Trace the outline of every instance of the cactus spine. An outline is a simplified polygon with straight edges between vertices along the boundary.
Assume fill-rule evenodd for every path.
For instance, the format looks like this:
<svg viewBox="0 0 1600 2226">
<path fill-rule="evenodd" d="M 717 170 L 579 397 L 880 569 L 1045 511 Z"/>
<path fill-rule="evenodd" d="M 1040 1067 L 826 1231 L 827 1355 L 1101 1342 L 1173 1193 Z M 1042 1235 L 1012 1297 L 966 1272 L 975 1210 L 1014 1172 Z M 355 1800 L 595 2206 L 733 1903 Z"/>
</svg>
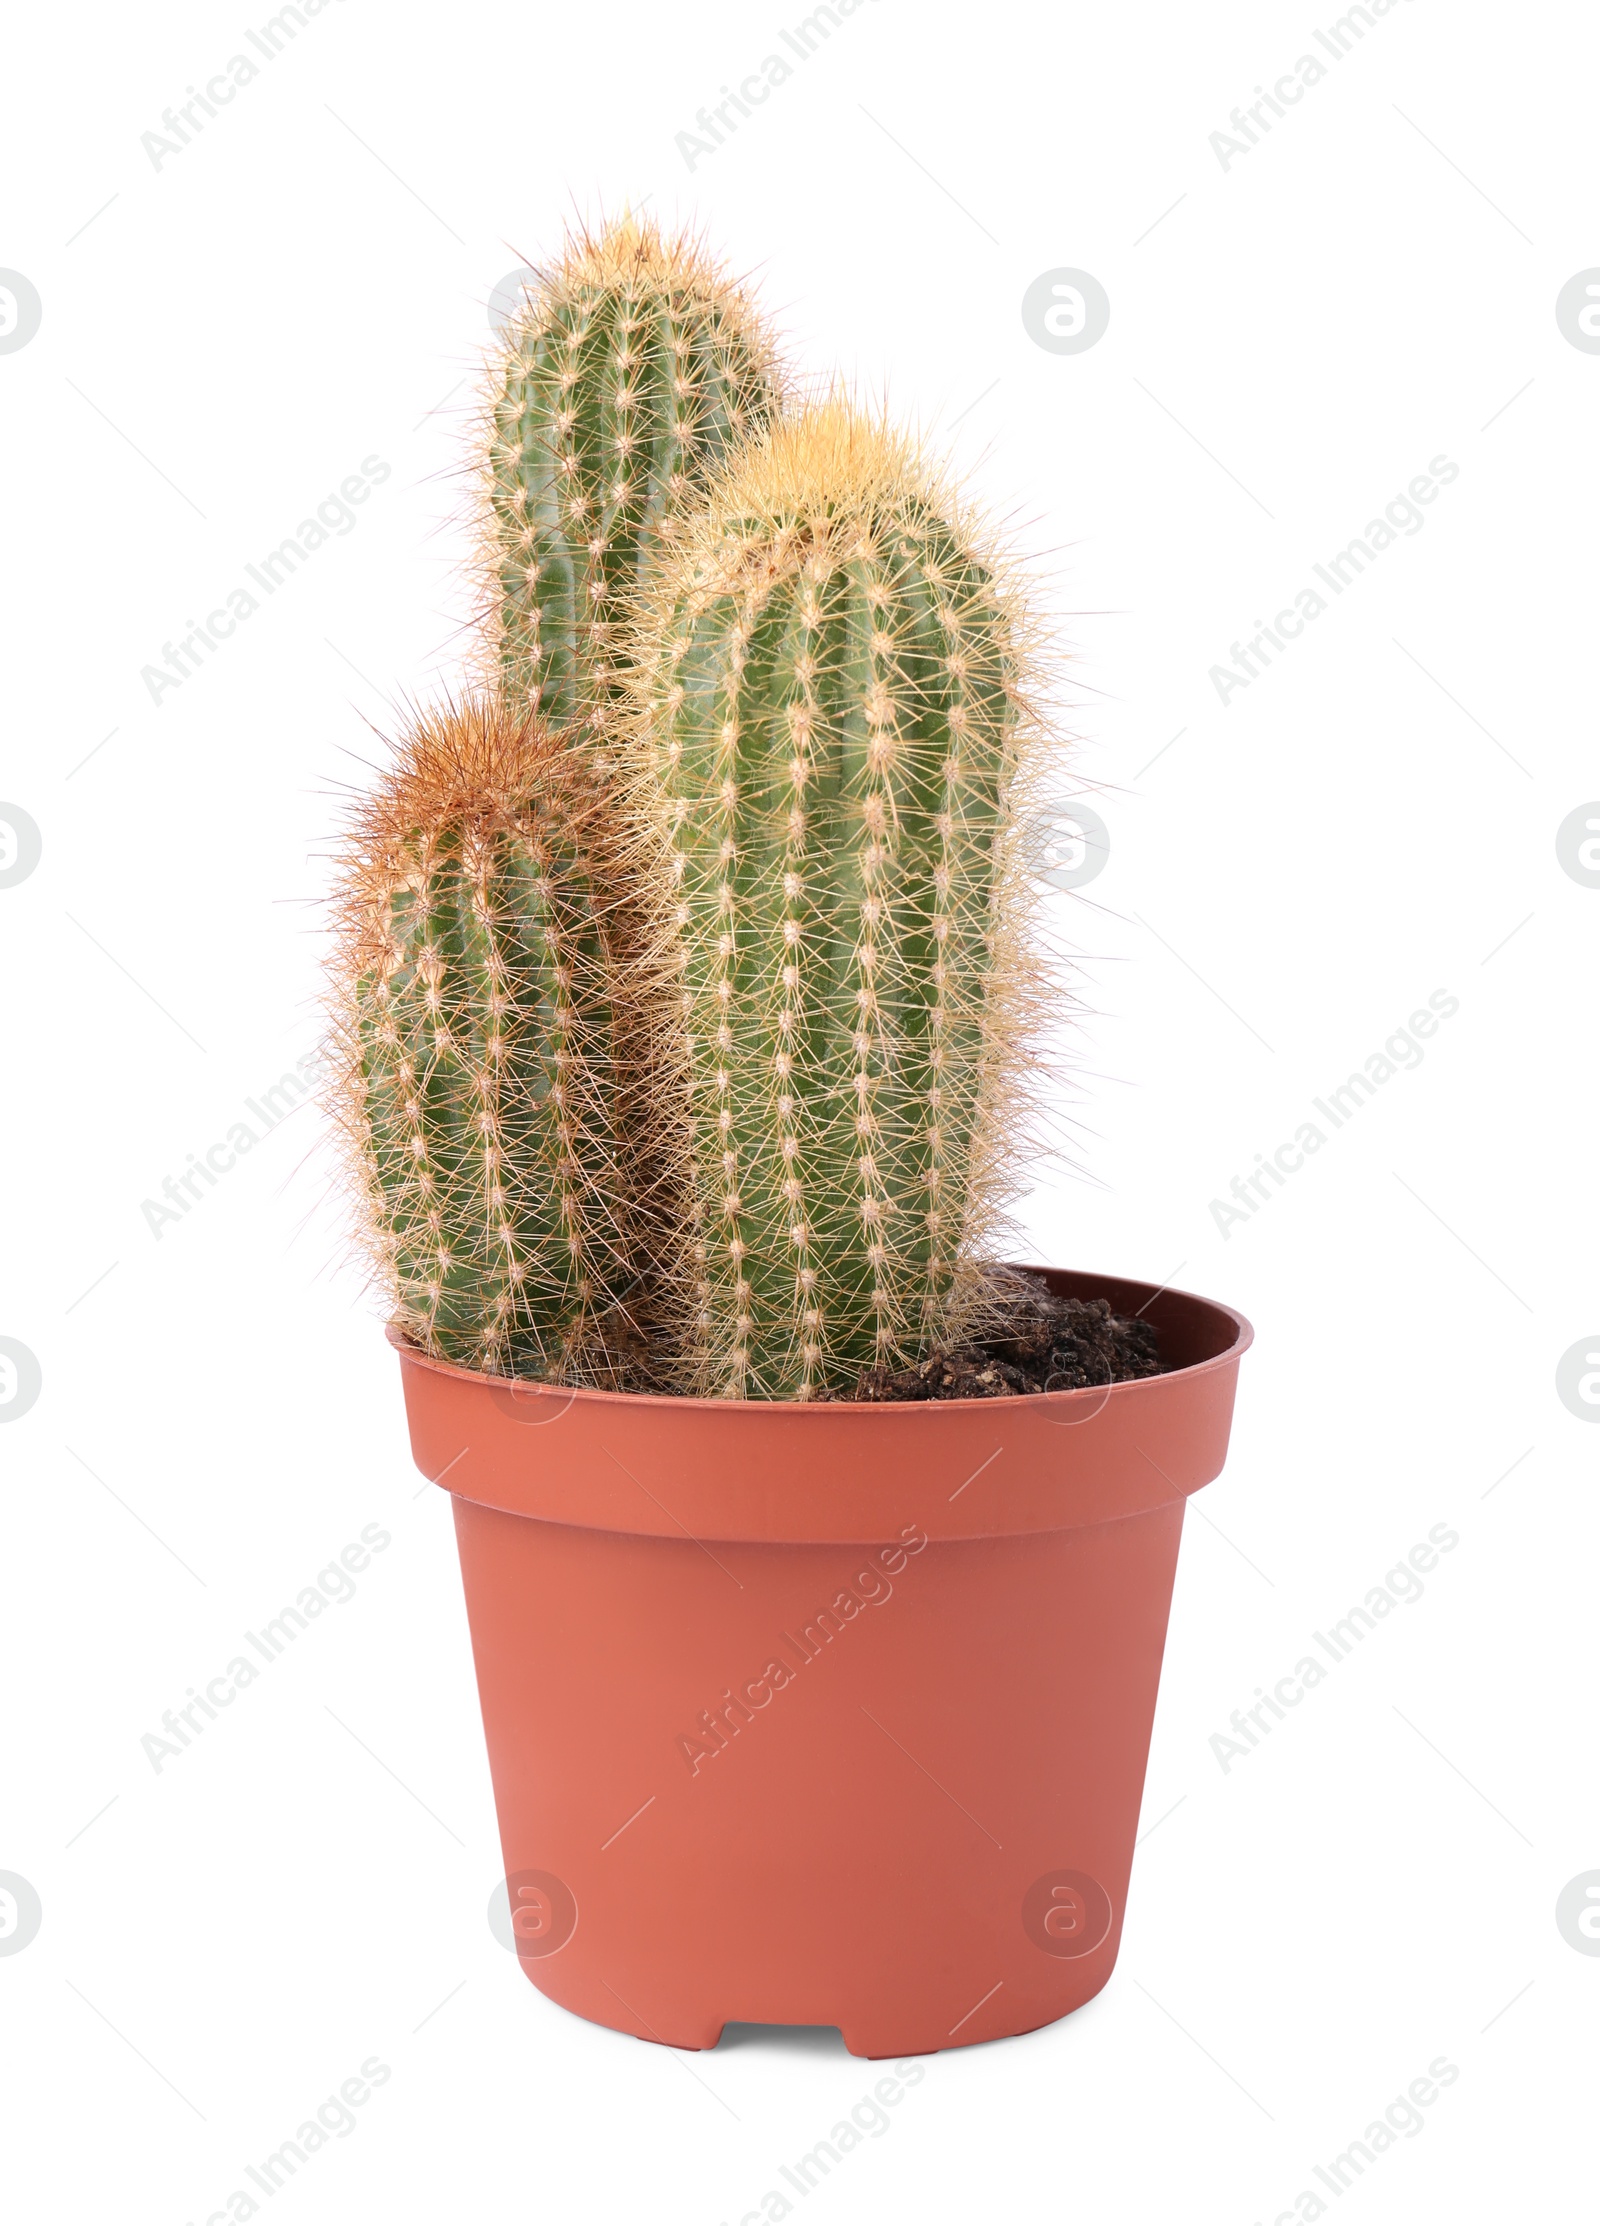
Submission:
<svg viewBox="0 0 1600 2226">
<path fill-rule="evenodd" d="M 777 407 L 779 382 L 773 348 L 753 308 L 692 238 L 664 239 L 656 226 L 624 217 L 596 238 L 580 235 L 531 291 L 490 371 L 486 407 L 482 569 L 494 687 L 558 724 L 580 723 L 601 740 L 611 722 L 626 664 L 629 621 L 655 553 L 736 441 L 762 432 Z"/>
<path fill-rule="evenodd" d="M 391 772 L 352 827 L 339 901 L 335 985 L 336 1105 L 355 1152 L 362 1219 L 400 1327 L 432 1354 L 486 1372 L 598 1383 L 628 1380 L 629 1308 L 647 1266 L 642 1226 L 652 1211 L 671 1230 L 659 1186 L 633 1146 L 664 994 L 674 996 L 651 887 L 638 847 L 649 842 L 586 754 L 539 722 L 482 698 L 416 718 Z"/>
<path fill-rule="evenodd" d="M 993 556 L 911 441 L 835 399 L 798 413 L 733 462 L 663 568 L 643 631 L 633 741 L 670 831 L 685 971 L 701 1265 L 701 1323 L 711 1388 L 728 1396 L 803 1397 L 852 1381 L 862 1366 L 917 1358 L 962 1302 L 962 1268 L 1001 1197 L 1007 1140 L 988 1107 L 1013 1117 L 1009 1087 L 1027 1050 L 1010 798 L 1021 745 L 1033 726 L 1023 695 L 1024 625 Z"/>
</svg>

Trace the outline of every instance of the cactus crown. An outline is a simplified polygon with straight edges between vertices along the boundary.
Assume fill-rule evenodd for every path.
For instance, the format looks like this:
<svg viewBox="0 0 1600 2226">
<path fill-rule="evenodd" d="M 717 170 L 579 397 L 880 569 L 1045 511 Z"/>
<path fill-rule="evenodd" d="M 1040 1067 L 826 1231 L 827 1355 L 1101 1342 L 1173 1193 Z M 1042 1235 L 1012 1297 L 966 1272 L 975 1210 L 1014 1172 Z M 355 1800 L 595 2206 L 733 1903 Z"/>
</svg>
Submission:
<svg viewBox="0 0 1600 2226">
<path fill-rule="evenodd" d="M 490 369 L 476 440 L 482 504 L 479 569 L 490 683 L 559 724 L 579 723 L 604 736 L 628 659 L 627 625 L 658 546 L 734 444 L 763 430 L 779 403 L 782 381 L 773 344 L 753 306 L 692 235 L 667 238 L 654 223 L 625 216 L 596 235 L 578 233 L 532 287 Z"/>
<path fill-rule="evenodd" d="M 392 770 L 354 818 L 337 902 L 334 977 L 335 1111 L 348 1140 L 366 1249 L 401 1327 L 430 1353 L 480 1370 L 594 1382 L 624 1382 L 639 1341 L 630 1310 L 653 1268 L 651 1224 L 669 1244 L 674 1223 L 658 1157 L 674 1104 L 659 1067 L 670 1056 L 673 990 L 651 836 L 584 752 L 536 719 L 490 700 L 471 698 L 412 719 Z M 645 1154 L 639 1092 L 661 1099 Z"/>
<path fill-rule="evenodd" d="M 711 1387 L 737 1396 L 808 1397 L 889 1360 L 914 1359 L 971 1299 L 968 1266 L 1010 1193 L 1042 979 L 1020 962 L 1030 906 L 1014 837 L 1018 766 L 1041 732 L 1027 692 L 1030 623 L 989 535 L 913 440 L 837 396 L 798 412 L 734 458 L 662 563 L 643 622 L 630 749 L 634 775 L 656 802 L 673 854 L 690 1049 L 700 1277 L 698 1323 Z"/>
</svg>

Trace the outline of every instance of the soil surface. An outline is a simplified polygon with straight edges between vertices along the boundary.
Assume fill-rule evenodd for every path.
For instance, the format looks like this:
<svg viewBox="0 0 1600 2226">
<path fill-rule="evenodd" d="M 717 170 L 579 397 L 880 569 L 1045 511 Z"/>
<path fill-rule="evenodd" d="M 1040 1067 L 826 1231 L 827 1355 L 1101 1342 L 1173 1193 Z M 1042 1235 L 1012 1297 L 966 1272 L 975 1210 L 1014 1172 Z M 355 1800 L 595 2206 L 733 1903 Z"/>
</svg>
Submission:
<svg viewBox="0 0 1600 2226">
<path fill-rule="evenodd" d="M 903 1370 L 874 1369 L 863 1372 L 853 1392 L 834 1393 L 836 1401 L 881 1402 L 994 1398 L 1070 1390 L 1154 1376 L 1166 1371 L 1155 1330 L 1148 1322 L 1114 1313 L 1106 1299 L 1084 1300 L 1053 1294 L 1041 1277 L 1009 1272 L 996 1286 L 996 1311 L 982 1335 Z"/>
</svg>

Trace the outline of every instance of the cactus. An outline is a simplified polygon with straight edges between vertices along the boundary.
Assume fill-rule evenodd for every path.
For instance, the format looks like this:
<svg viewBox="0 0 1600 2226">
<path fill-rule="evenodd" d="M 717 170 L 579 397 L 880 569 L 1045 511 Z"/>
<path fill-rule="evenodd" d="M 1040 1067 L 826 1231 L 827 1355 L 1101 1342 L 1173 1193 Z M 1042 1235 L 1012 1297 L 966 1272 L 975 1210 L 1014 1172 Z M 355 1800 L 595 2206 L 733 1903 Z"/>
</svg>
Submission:
<svg viewBox="0 0 1600 2226">
<path fill-rule="evenodd" d="M 672 843 L 689 1030 L 704 1380 L 722 1395 L 807 1398 L 852 1384 L 863 1367 L 916 1359 L 971 1303 L 978 1279 L 965 1272 L 1006 1199 L 1031 1055 L 1031 1000 L 1044 979 L 1021 960 L 1028 890 L 1014 837 L 1018 761 L 1040 730 L 1025 696 L 1027 619 L 988 539 L 912 441 L 834 397 L 785 420 L 733 461 L 662 567 L 642 626 L 628 756 Z"/>
<path fill-rule="evenodd" d="M 644 1374 L 639 1299 L 655 1267 L 649 1224 L 671 1245 L 670 1169 L 661 1156 L 676 1100 L 659 1062 L 670 1059 L 677 983 L 665 963 L 663 869 L 640 854 L 652 840 L 574 739 L 484 697 L 413 717 L 394 766 L 351 825 L 338 899 L 334 990 L 335 1106 L 352 1148 L 363 1231 L 400 1328 L 431 1354 L 485 1372 L 627 1386 Z"/>
<path fill-rule="evenodd" d="M 630 618 L 653 557 L 735 442 L 762 431 L 778 407 L 780 380 L 773 346 L 754 309 L 690 236 L 666 240 L 656 226 L 624 217 L 596 237 L 579 235 L 529 292 L 490 371 L 480 435 L 483 526 L 479 559 L 490 685 L 559 724 L 581 723 L 602 746 L 624 682 Z"/>
</svg>

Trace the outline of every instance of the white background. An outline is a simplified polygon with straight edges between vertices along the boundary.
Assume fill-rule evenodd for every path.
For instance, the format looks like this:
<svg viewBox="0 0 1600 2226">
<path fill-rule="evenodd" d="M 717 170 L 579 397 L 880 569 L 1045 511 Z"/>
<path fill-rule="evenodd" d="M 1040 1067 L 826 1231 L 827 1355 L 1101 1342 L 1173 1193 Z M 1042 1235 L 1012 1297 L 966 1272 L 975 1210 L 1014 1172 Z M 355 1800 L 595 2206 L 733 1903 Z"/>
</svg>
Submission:
<svg viewBox="0 0 1600 2226">
<path fill-rule="evenodd" d="M 694 218 L 762 290 L 802 365 L 845 370 L 935 428 L 1032 550 L 1073 667 L 1078 767 L 1111 831 L 1110 866 L 1063 914 L 1085 957 L 1080 1177 L 1055 1177 L 1030 1205 L 1028 1256 L 1197 1287 L 1254 1318 L 1229 1466 L 1187 1525 L 1121 1963 L 1101 1998 L 1048 2031 L 934 2058 L 892 2119 L 801 2206 L 820 2218 L 1273 2221 L 1306 2189 L 1365 2221 L 1567 2214 L 1580 2170 L 1600 1967 L 1557 1931 L 1557 1892 L 1600 1861 L 1593 1726 L 1596 1431 L 1556 1397 L 1557 1360 L 1598 1330 L 1592 1104 L 1597 892 L 1561 870 L 1555 829 L 1599 793 L 1593 677 L 1596 358 L 1557 330 L 1557 290 L 1599 259 L 1590 10 L 1400 0 L 1337 65 L 1312 40 L 1337 5 L 1065 7 L 871 0 L 692 173 L 675 142 L 804 8 L 426 8 L 335 0 L 182 152 L 153 167 L 140 136 L 246 44 L 247 9 L 31 9 L 9 30 L 0 253 L 42 296 L 38 336 L 0 361 L 6 797 L 42 827 L 42 865 L 0 898 L 7 1082 L 1 1329 L 38 1355 L 44 1391 L 3 1445 L 5 1791 L 0 1860 L 42 1899 L 39 1936 L 0 1965 L 4 2164 L 20 2221 L 203 2222 L 370 2055 L 392 2077 L 269 2208 L 286 2219 L 741 2220 L 877 2076 L 828 2036 L 768 2037 L 685 2059 L 576 2021 L 533 1992 L 484 1920 L 499 1859 L 446 1499 L 411 1469 L 394 1358 L 341 1254 L 306 1108 L 157 1239 L 140 1209 L 315 1040 L 321 845 L 395 695 L 451 679 L 462 660 L 461 419 L 497 279 L 604 203 Z M 159 1775 L 140 1740 L 369 1523 L 393 1538 L 341 1605 Z M 159 706 L 139 674 L 370 453 L 393 473 L 340 536 Z M 1460 477 L 1265 676 L 1222 706 L 1207 672 L 1440 453 Z M 1441 1522 L 1460 1544 L 1287 1721 L 1224 1772 L 1210 1738 Z M 1210 1206 L 1439 988 L 1461 1009 L 1316 1157 L 1224 1238 Z M 1112 300 L 1109 333 L 1084 355 L 1046 354 L 1022 329 L 1023 289 L 1057 265 L 1092 271 Z M 1313 2176 L 1441 2054 L 1460 2077 L 1344 2198 Z M 1329 74 L 1225 171 L 1208 137 L 1308 52 Z"/>
</svg>

